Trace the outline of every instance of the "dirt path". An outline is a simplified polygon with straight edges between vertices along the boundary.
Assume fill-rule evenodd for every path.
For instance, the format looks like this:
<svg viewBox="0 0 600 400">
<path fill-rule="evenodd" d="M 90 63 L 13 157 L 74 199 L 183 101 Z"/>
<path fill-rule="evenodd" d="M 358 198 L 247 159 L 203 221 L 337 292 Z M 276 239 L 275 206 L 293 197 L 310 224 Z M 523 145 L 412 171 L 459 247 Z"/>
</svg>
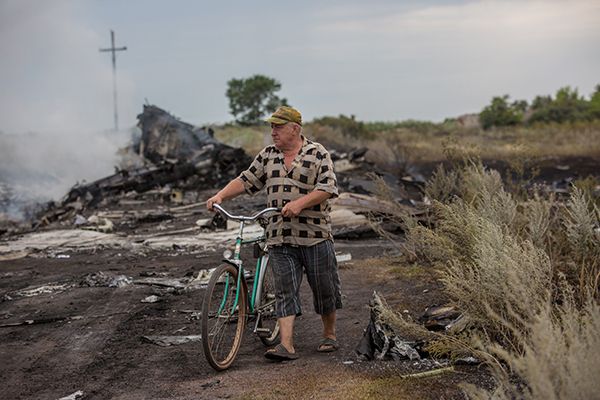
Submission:
<svg viewBox="0 0 600 400">
<path fill-rule="evenodd" d="M 0 303 L 0 325 L 30 320 L 48 322 L 0 328 L 0 372 L 4 399 L 57 399 L 81 390 L 85 399 L 116 399 L 260 398 L 379 398 L 388 396 L 418 398 L 461 398 L 456 382 L 478 378 L 477 370 L 469 369 L 437 378 L 415 381 L 399 380 L 398 374 L 415 369 L 410 363 L 360 362 L 353 352 L 369 319 L 367 304 L 374 290 L 379 291 L 396 307 L 416 315 L 438 300 L 438 283 L 423 270 L 417 274 L 373 260 L 372 256 L 381 256 L 388 247 L 384 242 L 372 240 L 364 242 L 337 242 L 338 251 L 352 253 L 353 260 L 340 266 L 345 306 L 339 314 L 338 331 L 341 347 L 337 353 L 321 354 L 315 351 L 319 339 L 320 321 L 313 311 L 308 285 L 303 284 L 303 315 L 298 319 L 295 340 L 301 358 L 297 361 L 277 364 L 263 358 L 264 346 L 248 329 L 238 358 L 231 369 L 222 373 L 214 372 L 206 362 L 199 341 L 165 348 L 141 340 L 144 335 L 199 335 L 199 323 L 189 311 L 200 309 L 203 289 L 180 294 L 162 293 L 160 303 L 141 303 L 142 299 L 158 291 L 148 285 L 130 285 L 120 288 L 75 286 L 60 292 L 20 298 L 14 294 L 17 290 L 51 283 L 78 284 L 86 274 L 101 271 L 138 278 L 142 274 L 163 273 L 176 278 L 216 265 L 221 257 L 216 253 L 191 255 L 174 252 L 152 254 L 146 257 L 110 250 L 69 254 L 69 258 L 26 257 L 19 260 L 0 262 L 0 294 L 14 297 Z"/>
</svg>

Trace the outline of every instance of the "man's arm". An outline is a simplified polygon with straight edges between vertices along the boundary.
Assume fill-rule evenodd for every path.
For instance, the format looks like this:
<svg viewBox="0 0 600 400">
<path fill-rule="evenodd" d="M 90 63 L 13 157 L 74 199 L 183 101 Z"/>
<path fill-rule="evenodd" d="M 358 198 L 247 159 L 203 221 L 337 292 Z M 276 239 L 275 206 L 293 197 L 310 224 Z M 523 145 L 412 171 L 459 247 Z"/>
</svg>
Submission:
<svg viewBox="0 0 600 400">
<path fill-rule="evenodd" d="M 316 205 L 321 203 L 332 196 L 332 194 L 319 190 L 314 190 L 314 191 L 306 195 L 288 203 L 284 206 L 281 213 L 285 217 L 295 217 L 299 215 L 302 210 Z"/>
<path fill-rule="evenodd" d="M 231 181 L 222 189 L 216 194 L 207 200 L 206 205 L 208 210 L 212 210 L 213 204 L 220 204 L 224 201 L 235 197 L 245 192 L 244 184 L 240 178 L 236 178 Z"/>
</svg>

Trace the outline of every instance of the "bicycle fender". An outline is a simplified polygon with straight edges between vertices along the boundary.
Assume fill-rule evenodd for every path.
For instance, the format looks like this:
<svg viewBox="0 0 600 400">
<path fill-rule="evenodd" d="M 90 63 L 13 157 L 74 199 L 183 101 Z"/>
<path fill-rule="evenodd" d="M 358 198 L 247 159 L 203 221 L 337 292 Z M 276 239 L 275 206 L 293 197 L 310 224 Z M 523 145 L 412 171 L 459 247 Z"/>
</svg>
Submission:
<svg viewBox="0 0 600 400">
<path fill-rule="evenodd" d="M 237 268 L 239 266 L 236 263 L 229 259 L 222 259 L 222 262 L 224 262 L 233 266 Z"/>
</svg>

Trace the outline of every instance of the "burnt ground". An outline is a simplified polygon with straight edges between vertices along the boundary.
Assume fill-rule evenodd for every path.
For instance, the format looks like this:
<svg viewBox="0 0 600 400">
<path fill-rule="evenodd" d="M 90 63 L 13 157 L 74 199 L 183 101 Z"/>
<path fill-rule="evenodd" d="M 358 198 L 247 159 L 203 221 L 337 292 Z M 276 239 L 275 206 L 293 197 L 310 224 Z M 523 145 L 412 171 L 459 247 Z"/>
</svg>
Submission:
<svg viewBox="0 0 600 400">
<path fill-rule="evenodd" d="M 85 250 L 50 250 L 31 252 L 25 257 L 0 261 L 0 375 L 1 398 L 9 399 L 58 399 L 82 390 L 84 399 L 209 399 L 222 398 L 239 399 L 288 398 L 335 399 L 360 398 L 463 399 L 464 395 L 458 385 L 469 383 L 489 387 L 493 383 L 482 366 L 453 366 L 455 370 L 429 377 L 403 379 L 402 375 L 441 367 L 434 361 L 360 361 L 354 353 L 369 319 L 368 303 L 376 289 L 395 310 L 417 317 L 429 306 L 443 304 L 445 299 L 434 271 L 393 262 L 394 248 L 386 241 L 371 238 L 362 240 L 336 240 L 336 251 L 352 254 L 352 261 L 340 264 L 345 307 L 338 313 L 338 336 L 341 347 L 336 353 L 322 354 L 316 352 L 320 329 L 320 319 L 313 313 L 310 292 L 305 282 L 302 289 L 304 315 L 298 318 L 295 333 L 296 348 L 301 356 L 299 360 L 278 364 L 263 358 L 264 346 L 248 329 L 238 359 L 228 371 L 217 373 L 206 362 L 199 341 L 168 347 L 161 347 L 143 340 L 144 335 L 199 335 L 200 323 L 190 311 L 201 309 L 203 289 L 172 293 L 154 286 L 132 284 L 119 288 L 81 286 L 80 282 L 89 273 L 123 274 L 135 279 L 154 274 L 180 278 L 217 265 L 220 261 L 222 248 L 210 248 L 193 251 L 179 247 L 137 251 L 99 246 Z M 571 176 L 599 175 L 598 161 L 572 159 L 551 161 L 539 176 L 547 182 Z M 170 223 L 165 227 L 164 221 L 115 226 L 118 232 L 129 235 L 155 232 L 159 229 L 180 229 L 194 225 L 195 219 L 208 216 L 200 209 L 197 214 Z M 27 297 L 13 296 L 20 289 L 42 286 L 50 283 L 66 284 L 63 291 Z M 231 206 L 238 210 L 247 211 L 260 209 L 260 199 L 242 199 Z M 154 303 L 141 303 L 142 298 L 158 293 L 161 301 Z"/>
<path fill-rule="evenodd" d="M 428 305 L 444 303 L 433 271 L 393 263 L 384 257 L 396 250 L 380 238 L 355 241 L 336 240 L 336 251 L 353 255 L 351 261 L 339 264 L 345 305 L 338 315 L 339 352 L 327 354 L 316 353 L 316 349 L 320 335 L 320 319 L 312 310 L 312 301 L 308 285 L 304 281 L 302 290 L 304 314 L 297 321 L 295 333 L 296 348 L 302 358 L 293 362 L 274 363 L 263 358 L 265 348 L 248 326 L 243 345 L 237 360 L 228 371 L 217 373 L 206 363 L 200 341 L 165 348 L 143 341 L 144 335 L 200 335 L 200 323 L 189 311 L 201 309 L 203 289 L 169 293 L 159 287 L 133 284 L 118 288 L 81 286 L 81 282 L 87 274 L 102 271 L 110 275 L 124 275 L 137 279 L 145 275 L 162 275 L 178 279 L 220 264 L 221 249 L 191 252 L 178 248 L 136 252 L 125 249 L 97 248 L 85 250 L 39 251 L 20 259 L 0 261 L 0 296 L 9 295 L 0 304 L 0 378 L 4 399 L 58 399 L 81 390 L 85 399 L 292 398 L 378 398 L 384 397 L 437 399 L 442 398 L 464 398 L 458 386 L 460 382 L 490 383 L 482 368 L 474 366 L 455 367 L 455 371 L 429 378 L 403 380 L 398 376 L 438 367 L 432 362 L 359 361 L 354 351 L 369 321 L 368 303 L 375 289 L 396 309 L 418 317 Z M 27 297 L 15 297 L 15 292 L 25 288 L 38 287 L 49 283 L 68 284 L 63 291 Z M 142 298 L 157 293 L 162 301 L 155 303 L 141 303 Z M 152 231 L 157 223 L 138 226 L 136 231 Z"/>
<path fill-rule="evenodd" d="M 206 362 L 199 341 L 164 348 L 144 341 L 143 335 L 198 335 L 201 325 L 186 310 L 200 310 L 203 289 L 176 294 L 166 292 L 158 303 L 140 303 L 142 299 L 158 290 L 146 285 L 130 285 L 120 288 L 75 286 L 62 292 L 10 300 L 0 304 L 0 322 L 5 325 L 28 320 L 47 322 L 0 328 L 0 372 L 4 399 L 57 399 L 81 390 L 85 399 L 125 398 L 129 399 L 248 398 L 334 398 L 341 394 L 355 395 L 385 393 L 416 398 L 463 398 L 456 384 L 463 381 L 478 381 L 483 377 L 478 367 L 463 367 L 452 373 L 419 380 L 396 381 L 397 375 L 432 368 L 432 364 L 359 361 L 354 352 L 369 318 L 368 302 L 374 289 L 383 294 L 394 307 L 418 315 L 429 305 L 440 302 L 439 285 L 429 272 L 391 265 L 371 258 L 380 256 L 388 246 L 376 239 L 357 243 L 338 241 L 337 250 L 353 253 L 353 260 L 340 266 L 345 306 L 339 313 L 338 332 L 341 348 L 337 353 L 321 354 L 315 351 L 319 337 L 319 318 L 312 312 L 309 288 L 303 283 L 304 315 L 298 318 L 295 336 L 297 350 L 302 355 L 299 360 L 281 364 L 270 362 L 263 357 L 264 345 L 247 329 L 244 343 L 233 368 L 218 374 Z M 152 254 L 142 258 L 112 249 L 95 252 L 66 253 L 70 258 L 26 258 L 0 262 L 0 286 L 3 293 L 52 282 L 79 283 L 86 274 L 100 271 L 137 277 L 142 273 L 164 272 L 173 277 L 181 277 L 192 271 L 215 266 L 219 261 L 220 255 Z"/>
</svg>

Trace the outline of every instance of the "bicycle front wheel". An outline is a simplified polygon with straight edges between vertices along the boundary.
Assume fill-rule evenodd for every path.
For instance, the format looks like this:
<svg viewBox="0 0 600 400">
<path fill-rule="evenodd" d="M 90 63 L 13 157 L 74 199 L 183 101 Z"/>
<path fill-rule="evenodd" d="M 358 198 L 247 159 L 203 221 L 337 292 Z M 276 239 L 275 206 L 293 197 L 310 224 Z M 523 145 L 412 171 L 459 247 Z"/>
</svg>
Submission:
<svg viewBox="0 0 600 400">
<path fill-rule="evenodd" d="M 242 285 L 238 289 L 238 269 L 230 264 L 221 264 L 212 274 L 207 287 L 202 308 L 202 329 L 201 333 L 204 352 L 207 360 L 212 367 L 218 371 L 226 370 L 233 363 L 241 345 L 246 320 L 247 298 L 246 290 L 242 280 Z"/>
</svg>

